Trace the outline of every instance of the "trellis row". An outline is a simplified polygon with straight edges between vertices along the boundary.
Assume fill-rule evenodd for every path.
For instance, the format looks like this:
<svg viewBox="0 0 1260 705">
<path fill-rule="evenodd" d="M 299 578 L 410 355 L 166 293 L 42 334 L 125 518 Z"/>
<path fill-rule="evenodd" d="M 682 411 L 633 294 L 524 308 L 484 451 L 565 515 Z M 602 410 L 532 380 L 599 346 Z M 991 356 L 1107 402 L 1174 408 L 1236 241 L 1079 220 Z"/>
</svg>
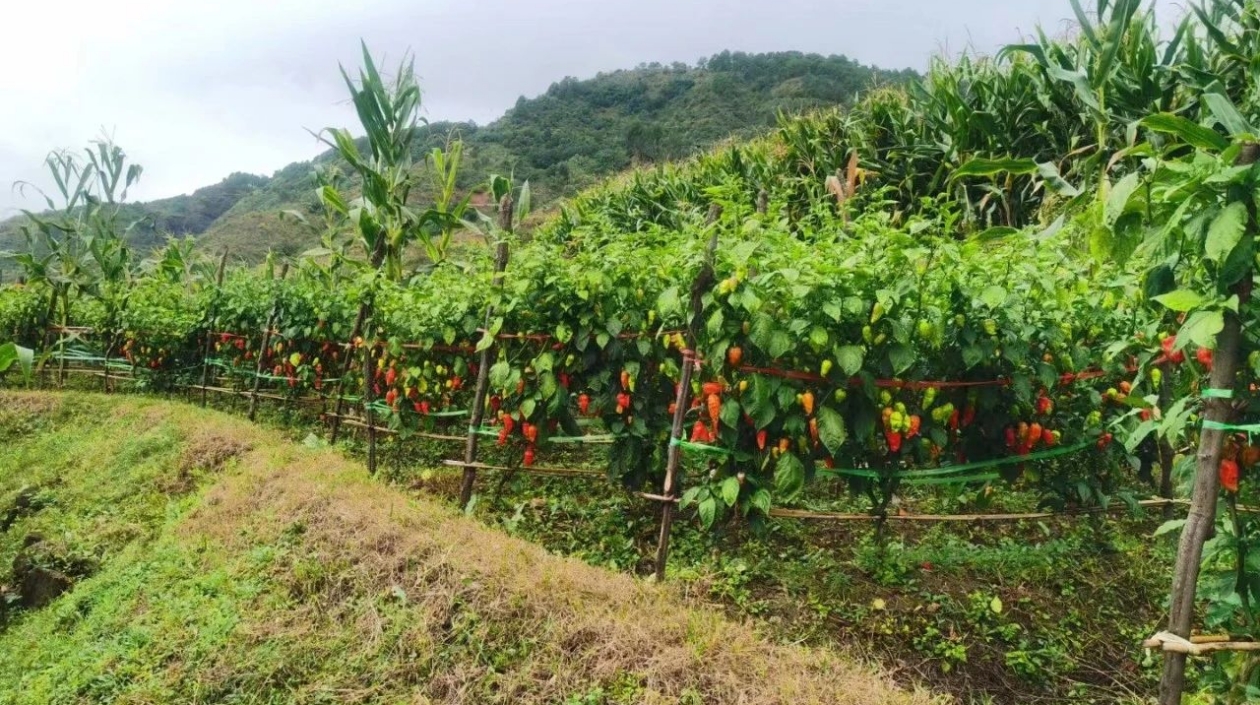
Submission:
<svg viewBox="0 0 1260 705">
<path fill-rule="evenodd" d="M 272 336 L 277 335 L 277 306 L 262 331 L 255 371 L 237 369 L 239 377 L 253 380 L 249 392 L 210 385 L 204 376 L 202 385 L 183 385 L 202 391 L 204 404 L 206 391 L 233 394 L 250 399 L 250 416 L 256 411 L 258 400 L 269 399 L 297 404 L 322 404 L 321 417 L 333 427 L 333 439 L 341 423 L 366 430 L 373 441 L 376 433 L 400 435 L 398 431 L 377 425 L 371 418 L 371 402 L 365 408 L 369 412 L 363 417 L 341 414 L 342 401 L 362 399 L 345 396 L 342 384 L 353 364 L 353 354 L 337 362 L 340 367 L 339 390 L 334 397 L 321 393 L 315 396 L 269 394 L 261 390 L 262 381 L 276 381 L 277 377 L 262 373 L 263 360 Z M 443 442 L 463 441 L 471 449 L 462 460 L 445 460 L 442 465 L 464 469 L 466 478 L 474 477 L 477 470 L 577 477 L 603 476 L 598 470 L 545 467 L 506 467 L 477 462 L 475 437 L 481 432 L 479 424 L 469 424 L 468 436 L 410 430 L 406 435 Z M 1077 516 L 1083 512 L 937 516 L 933 515 L 887 516 L 871 514 L 846 514 L 777 508 L 770 511 L 771 518 L 841 521 L 869 521 L 875 519 L 915 521 L 1010 521 L 1058 516 Z M 678 488 L 673 486 L 685 441 L 670 443 L 666 476 L 661 494 L 641 492 L 636 496 L 662 504 L 661 530 L 656 565 L 658 576 L 664 576 L 673 511 L 679 500 Z M 932 388 L 943 389 L 1011 385 L 1009 378 L 990 380 L 939 381 L 921 380 L 878 379 L 872 381 L 879 388 L 920 391 Z M 826 378 L 810 372 L 744 365 L 737 368 L 740 372 L 773 376 L 807 382 L 826 383 Z M 473 355 L 478 352 L 473 345 L 403 343 L 403 349 Z M 496 333 L 495 341 L 525 340 L 543 342 L 556 339 L 550 333 Z M 684 377 L 703 363 L 691 350 L 695 345 L 693 336 L 682 355 Z M 1058 378 L 1063 383 L 1101 378 L 1105 374 L 1097 369 L 1079 373 L 1065 373 Z M 680 331 L 622 332 L 617 338 L 630 339 L 678 335 Z M 249 335 L 228 331 L 208 332 L 206 351 L 210 351 L 214 338 L 251 339 Z M 354 350 L 355 342 L 339 343 L 325 340 L 343 350 Z M 1143 506 L 1169 506 L 1169 500 L 1144 501 Z M 851 377 L 848 384 L 855 386 L 869 383 L 860 377 Z M 326 405 L 333 397 L 338 401 L 337 410 L 329 413 Z M 474 399 L 484 399 L 487 390 L 480 384 Z M 685 413 L 685 405 L 676 400 L 676 416 Z M 681 439 L 681 424 L 675 424 L 673 439 Z M 688 379 L 679 384 L 679 395 L 685 395 Z M 76 335 L 91 334 L 91 329 L 81 328 L 74 331 Z M 484 357 L 492 351 L 493 345 L 482 351 Z M 207 370 L 213 361 L 207 358 L 203 364 Z"/>
</svg>

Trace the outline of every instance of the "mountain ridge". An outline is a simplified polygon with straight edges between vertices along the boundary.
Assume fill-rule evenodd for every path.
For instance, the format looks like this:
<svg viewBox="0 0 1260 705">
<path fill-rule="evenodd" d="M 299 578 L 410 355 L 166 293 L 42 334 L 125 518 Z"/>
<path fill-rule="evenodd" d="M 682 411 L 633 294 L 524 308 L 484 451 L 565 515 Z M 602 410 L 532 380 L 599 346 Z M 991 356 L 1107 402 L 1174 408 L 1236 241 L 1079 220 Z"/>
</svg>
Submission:
<svg viewBox="0 0 1260 705">
<path fill-rule="evenodd" d="M 545 206 L 637 164 L 666 162 L 693 155 L 727 138 L 750 138 L 771 128 L 780 114 L 797 114 L 824 107 L 850 104 L 859 93 L 873 86 L 903 82 L 918 76 L 908 69 L 890 71 L 862 64 L 843 55 L 822 55 L 790 51 L 752 54 L 726 51 L 690 64 L 646 63 L 585 78 L 565 77 L 534 98 L 520 97 L 502 116 L 489 123 L 442 121 L 427 125 L 417 158 L 456 135 L 464 142 L 464 162 L 458 185 L 467 192 L 478 187 L 490 173 L 509 173 L 532 184 L 536 205 Z M 287 209 L 313 215 L 321 211 L 313 189 L 312 167 L 335 159 L 327 150 L 309 160 L 290 163 L 268 176 L 235 172 L 217 183 L 177 196 L 126 205 L 123 221 L 141 220 L 129 238 L 142 253 L 162 245 L 167 235 L 195 237 L 204 250 L 230 249 L 239 260 L 258 261 L 270 250 L 290 257 L 317 243 L 316 231 L 280 214 Z M 0 223 L 0 251 L 21 249 L 23 243 L 17 229 L 21 216 Z"/>
</svg>

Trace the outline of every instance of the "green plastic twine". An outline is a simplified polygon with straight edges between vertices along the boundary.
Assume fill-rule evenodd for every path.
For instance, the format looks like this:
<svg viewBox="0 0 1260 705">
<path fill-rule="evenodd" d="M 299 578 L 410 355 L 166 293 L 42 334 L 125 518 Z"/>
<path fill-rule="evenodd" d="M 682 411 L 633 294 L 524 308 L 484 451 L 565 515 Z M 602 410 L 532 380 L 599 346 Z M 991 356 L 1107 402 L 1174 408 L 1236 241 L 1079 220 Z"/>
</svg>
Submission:
<svg viewBox="0 0 1260 705">
<path fill-rule="evenodd" d="M 1077 452 L 1092 446 L 1094 442 L 1087 442 L 1076 445 L 1057 448 L 1024 455 L 936 468 L 903 470 L 890 473 L 883 473 L 869 469 L 825 469 L 817 471 L 820 476 L 847 476 L 874 479 L 902 479 L 905 484 L 923 485 L 934 484 L 958 484 L 996 479 L 1000 476 L 995 472 L 959 477 L 955 475 L 968 471 L 998 467 L 1003 465 L 1048 459 Z"/>
<path fill-rule="evenodd" d="M 1226 389 L 1206 388 L 1201 391 L 1201 397 L 1205 398 L 1234 399 L 1234 389 Z"/>
<path fill-rule="evenodd" d="M 727 456 L 732 454 L 730 450 L 716 446 L 689 442 L 680 438 L 671 438 L 670 443 L 671 446 L 677 446 L 683 450 L 704 454 Z"/>
<path fill-rule="evenodd" d="M 1260 424 L 1235 424 L 1225 423 L 1204 419 L 1202 423 L 1202 428 L 1210 430 L 1229 431 L 1233 431 L 1245 433 L 1249 435 L 1256 434 L 1260 434 Z"/>
</svg>

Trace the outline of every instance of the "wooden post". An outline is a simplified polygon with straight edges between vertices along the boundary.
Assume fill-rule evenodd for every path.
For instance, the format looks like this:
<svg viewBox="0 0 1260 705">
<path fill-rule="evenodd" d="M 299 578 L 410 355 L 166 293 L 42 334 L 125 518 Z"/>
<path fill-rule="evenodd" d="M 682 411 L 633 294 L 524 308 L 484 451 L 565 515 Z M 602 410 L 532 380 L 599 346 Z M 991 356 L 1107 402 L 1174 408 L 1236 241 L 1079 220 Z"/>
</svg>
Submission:
<svg viewBox="0 0 1260 705">
<path fill-rule="evenodd" d="M 1196 472 L 1188 518 L 1181 534 L 1172 583 L 1168 631 L 1183 638 L 1190 636 L 1204 544 L 1213 531 L 1219 491 L 1218 470 L 1227 433 L 1216 428 L 1209 428 L 1207 422 L 1227 423 L 1233 418 L 1234 406 L 1232 400 L 1209 396 L 1204 401 L 1202 417 L 1205 423 L 1200 433 Z M 1241 320 L 1238 314 L 1228 309 L 1224 311 L 1224 326 L 1218 335 L 1209 385 L 1211 389 L 1233 390 L 1240 360 Z M 1165 652 L 1159 695 L 1159 705 L 1179 705 L 1184 688 L 1186 653 Z M 1232 291 L 1238 296 L 1239 310 L 1244 310 L 1252 294 L 1252 269 L 1250 265 Z M 1246 144 L 1235 162 L 1236 166 L 1254 164 L 1260 157 L 1260 144 Z M 1259 231 L 1255 204 L 1249 197 L 1246 201 L 1248 214 L 1247 231 L 1253 236 Z"/>
<path fill-rule="evenodd" d="M 466 443 L 463 474 L 460 492 L 460 506 L 465 509 L 471 501 L 477 470 L 469 465 L 476 460 L 480 430 L 484 415 L 490 363 L 493 344 L 492 340 L 482 342 L 475 393 Z M 510 194 L 505 194 L 499 204 L 499 227 L 501 231 L 495 254 L 495 268 L 492 283 L 493 291 L 501 290 L 509 255 L 509 247 L 506 237 L 512 233 L 513 200 Z M 485 336 L 491 337 L 490 325 L 494 315 L 494 306 L 491 302 L 486 311 Z"/>
<path fill-rule="evenodd" d="M 216 291 L 212 301 L 207 324 L 213 328 L 217 320 L 217 306 L 221 293 L 228 253 L 228 248 L 223 249 L 216 277 Z M 209 378 L 209 360 L 212 348 L 214 331 L 209 329 L 203 351 L 203 372 L 201 380 L 201 406 L 205 407 L 207 403 L 207 389 Z"/>
<path fill-rule="evenodd" d="M 252 386 L 250 401 L 247 417 L 251 421 L 255 420 L 258 403 L 258 395 L 263 369 L 265 352 L 269 349 L 272 331 L 276 325 L 280 310 L 280 302 L 278 298 L 274 303 L 263 332 L 262 343 L 257 357 L 255 375 Z M 282 282 L 288 274 L 288 264 L 286 263 L 282 266 L 279 278 Z"/>
<path fill-rule="evenodd" d="M 693 370 L 699 365 L 695 350 L 703 315 L 703 295 L 711 289 L 715 279 L 713 267 L 717 243 L 717 232 L 715 228 L 706 247 L 704 263 L 692 286 L 692 318 L 687 331 L 687 350 L 683 354 L 683 362 L 675 403 L 675 409 L 667 455 L 666 473 L 663 485 L 662 516 L 655 565 L 655 576 L 658 582 L 664 580 L 673 520 L 676 482 L 682 449 L 677 444 L 684 436 L 684 416 L 688 405 L 686 401 L 690 388 Z M 721 206 L 713 204 L 706 219 L 711 228 L 721 215 Z"/>
</svg>

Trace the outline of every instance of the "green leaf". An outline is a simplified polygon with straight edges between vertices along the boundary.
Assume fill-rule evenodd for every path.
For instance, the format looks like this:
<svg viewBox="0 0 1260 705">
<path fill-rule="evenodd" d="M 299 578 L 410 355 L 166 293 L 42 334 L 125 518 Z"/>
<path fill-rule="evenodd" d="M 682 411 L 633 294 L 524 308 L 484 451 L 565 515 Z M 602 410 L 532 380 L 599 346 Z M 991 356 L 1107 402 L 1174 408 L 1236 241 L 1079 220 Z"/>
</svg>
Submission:
<svg viewBox="0 0 1260 705">
<path fill-rule="evenodd" d="M 864 350 L 861 346 L 851 345 L 848 345 L 837 348 L 836 353 L 836 361 L 842 373 L 846 376 L 852 376 L 858 373 L 862 368 L 865 354 Z"/>
<path fill-rule="evenodd" d="M 990 285 L 982 291 L 979 298 L 982 303 L 991 308 L 996 308 L 1002 305 L 1006 300 L 1008 293 L 1003 287 L 996 285 Z"/>
<path fill-rule="evenodd" d="M 1034 174 L 1038 169 L 1037 163 L 1031 159 L 1018 159 L 1014 158 L 996 159 L 973 158 L 961 166 L 953 172 L 951 179 L 976 176 L 990 177 L 1003 173 L 1010 173 L 1019 175 Z"/>
<path fill-rule="evenodd" d="M 963 346 L 962 353 L 963 362 L 968 370 L 974 367 L 984 359 L 985 355 L 984 351 L 980 346 L 974 345 Z"/>
<path fill-rule="evenodd" d="M 735 506 L 737 502 L 741 486 L 736 476 L 726 477 L 721 486 L 721 493 L 723 501 L 729 506 Z"/>
<path fill-rule="evenodd" d="M 1228 139 L 1211 129 L 1198 124 L 1182 117 L 1167 113 L 1161 113 L 1141 119 L 1141 124 L 1145 127 L 1154 131 L 1174 135 L 1190 145 L 1201 149 L 1218 152 L 1228 147 L 1230 143 Z"/>
<path fill-rule="evenodd" d="M 1051 162 L 1042 162 L 1037 165 L 1037 173 L 1045 182 L 1049 189 L 1061 195 L 1072 198 L 1080 195 L 1080 190 L 1061 176 L 1056 165 Z"/>
<path fill-rule="evenodd" d="M 1246 206 L 1240 202 L 1233 202 L 1224 209 L 1215 217 L 1208 230 L 1204 246 L 1206 258 L 1211 261 L 1220 261 L 1226 257 L 1240 241 L 1245 231 L 1247 215 Z"/>
<path fill-rule="evenodd" d="M 803 463 L 791 453 L 786 453 L 779 458 L 776 464 L 774 477 L 775 489 L 782 501 L 790 501 L 800 493 L 804 486 L 805 475 Z"/>
<path fill-rule="evenodd" d="M 1200 310 L 1191 314 L 1176 336 L 1176 348 L 1181 349 L 1192 343 L 1199 347 L 1214 348 L 1216 337 L 1223 328 L 1224 323 L 1222 311 L 1216 310 Z"/>
<path fill-rule="evenodd" d="M 522 401 L 520 408 L 521 414 L 528 419 L 532 416 L 536 408 L 536 402 L 534 398 L 529 398 Z"/>
<path fill-rule="evenodd" d="M 1232 137 L 1237 137 L 1245 135 L 1255 134 L 1255 130 L 1226 96 L 1218 93 L 1206 93 L 1202 98 L 1208 109 L 1216 120 L 1225 127 Z"/>
<path fill-rule="evenodd" d="M 1196 292 L 1185 289 L 1179 289 L 1168 293 L 1153 297 L 1153 300 L 1174 311 L 1181 312 L 1188 312 L 1200 306 L 1205 300 L 1201 295 Z"/>
<path fill-rule="evenodd" d="M 770 337 L 769 344 L 766 350 L 770 357 L 775 359 L 780 358 L 792 349 L 794 345 L 793 339 L 789 334 L 782 330 L 775 330 Z"/>
<path fill-rule="evenodd" d="M 1175 531 L 1181 530 L 1188 521 L 1185 519 L 1174 519 L 1165 522 L 1162 524 L 1153 532 L 1152 537 L 1156 537 Z"/>
<path fill-rule="evenodd" d="M 698 513 L 702 526 L 707 529 L 711 527 L 716 519 L 717 507 L 716 500 L 712 497 L 708 497 L 698 503 Z"/>
<path fill-rule="evenodd" d="M 509 386 L 509 379 L 512 369 L 511 365 L 506 361 L 500 361 L 491 366 L 489 373 L 489 383 L 491 387 L 502 389 Z"/>
<path fill-rule="evenodd" d="M 816 350 L 820 350 L 827 344 L 829 337 L 827 330 L 820 326 L 813 326 L 809 335 L 809 340 L 812 347 Z"/>
<path fill-rule="evenodd" d="M 914 350 L 911 346 L 899 343 L 890 347 L 888 355 L 893 374 L 900 374 L 911 367 L 915 360 L 915 354 Z"/>
<path fill-rule="evenodd" d="M 989 606 L 991 611 L 996 614 L 1000 615 L 1003 611 L 1004 606 L 1002 601 L 999 596 L 994 596 L 990 602 Z"/>
<path fill-rule="evenodd" d="M 711 338 L 719 338 L 724 324 L 724 315 L 723 310 L 719 308 L 713 311 L 706 324 L 706 331 Z"/>
<path fill-rule="evenodd" d="M 758 510 L 763 514 L 769 514 L 772 504 L 772 500 L 770 492 L 763 488 L 759 488 L 753 494 L 749 502 L 750 506 Z"/>
<path fill-rule="evenodd" d="M 839 453 L 847 438 L 847 434 L 843 417 L 840 413 L 826 406 L 821 406 L 817 412 L 817 417 L 819 440 L 833 456 Z"/>
<path fill-rule="evenodd" d="M 1133 172 L 1124 177 L 1112 187 L 1107 199 L 1104 209 L 1104 221 L 1108 227 L 1114 227 L 1120 216 L 1124 214 L 1132 195 L 1137 189 L 1140 184 L 1140 178 L 1138 172 Z"/>
<path fill-rule="evenodd" d="M 671 286 L 662 291 L 658 297 L 657 306 L 658 312 L 662 318 L 680 312 L 682 307 L 677 286 Z"/>
</svg>

